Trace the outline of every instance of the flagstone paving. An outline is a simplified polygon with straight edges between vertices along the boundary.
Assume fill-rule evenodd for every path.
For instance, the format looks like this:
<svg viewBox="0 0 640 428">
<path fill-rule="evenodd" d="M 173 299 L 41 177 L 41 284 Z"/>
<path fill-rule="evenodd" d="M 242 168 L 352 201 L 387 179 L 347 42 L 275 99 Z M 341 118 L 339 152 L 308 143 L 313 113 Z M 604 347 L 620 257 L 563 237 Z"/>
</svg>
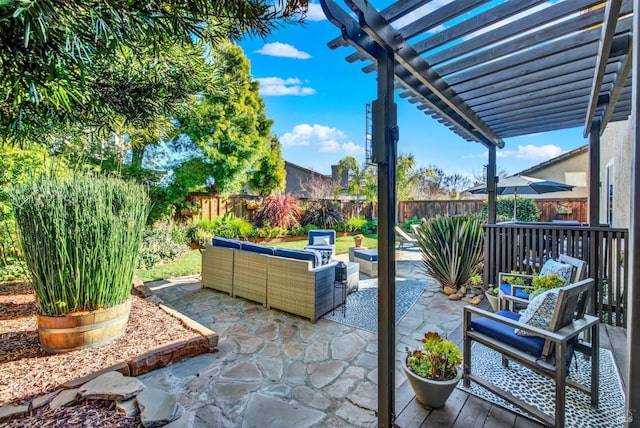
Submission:
<svg viewBox="0 0 640 428">
<path fill-rule="evenodd" d="M 183 417 L 169 426 L 218 427 L 280 427 L 284 426 L 307 427 L 377 427 L 377 334 L 323 319 L 314 324 L 307 320 L 209 289 L 203 289 L 196 276 L 147 284 L 165 303 L 219 334 L 218 352 L 197 356 L 138 377 L 147 385 L 176 394 L 185 410 Z M 420 252 L 398 251 L 397 277 L 425 280 L 428 285 L 422 295 L 396 327 L 396 387 L 406 380 L 401 368 L 405 347 L 416 348 L 425 331 L 451 332 L 460 324 L 464 301 L 451 301 L 439 291 L 439 284 L 424 274 L 421 268 Z"/>
</svg>

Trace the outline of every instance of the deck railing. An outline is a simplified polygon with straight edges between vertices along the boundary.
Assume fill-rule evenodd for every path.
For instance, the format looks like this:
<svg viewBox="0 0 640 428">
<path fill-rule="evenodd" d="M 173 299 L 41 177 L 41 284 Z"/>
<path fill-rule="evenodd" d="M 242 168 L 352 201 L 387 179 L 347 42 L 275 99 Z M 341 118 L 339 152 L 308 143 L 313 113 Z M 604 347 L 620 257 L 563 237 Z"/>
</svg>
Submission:
<svg viewBox="0 0 640 428">
<path fill-rule="evenodd" d="M 494 225 L 490 224 L 485 225 L 485 267 L 484 272 L 486 284 L 497 284 L 498 272 L 523 271 L 530 273 L 540 270 L 540 266 L 549 258 L 557 259 L 563 253 L 587 262 L 587 277 L 595 279 L 596 289 L 593 310 L 600 315 L 601 321 L 611 325 L 626 327 L 626 319 L 628 272 L 625 256 L 629 254 L 628 230 L 605 227 L 594 227 L 559 225 L 547 223 L 502 223 Z"/>
</svg>

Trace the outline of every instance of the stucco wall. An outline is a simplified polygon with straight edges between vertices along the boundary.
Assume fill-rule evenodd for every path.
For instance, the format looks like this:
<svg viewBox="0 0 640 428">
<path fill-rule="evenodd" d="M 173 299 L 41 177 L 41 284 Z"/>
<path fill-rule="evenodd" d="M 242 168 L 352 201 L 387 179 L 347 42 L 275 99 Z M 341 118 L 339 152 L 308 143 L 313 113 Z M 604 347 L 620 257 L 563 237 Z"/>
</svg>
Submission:
<svg viewBox="0 0 640 428">
<path fill-rule="evenodd" d="M 542 179 L 560 182 L 577 186 L 571 191 L 557 192 L 540 195 L 527 195 L 526 198 L 539 199 L 557 198 L 560 199 L 565 198 L 588 197 L 588 151 L 585 151 L 569 158 L 550 165 L 539 171 L 529 174 L 530 176 Z"/>
<path fill-rule="evenodd" d="M 614 187 L 613 208 L 613 227 L 622 228 L 629 228 L 630 222 L 630 211 L 629 206 L 630 202 L 631 166 L 631 130 L 630 121 L 623 121 L 608 124 L 601 138 L 600 177 L 600 196 L 601 200 L 600 213 L 600 222 L 605 223 L 607 206 L 605 178 L 607 166 L 613 163 L 613 183 Z"/>
</svg>

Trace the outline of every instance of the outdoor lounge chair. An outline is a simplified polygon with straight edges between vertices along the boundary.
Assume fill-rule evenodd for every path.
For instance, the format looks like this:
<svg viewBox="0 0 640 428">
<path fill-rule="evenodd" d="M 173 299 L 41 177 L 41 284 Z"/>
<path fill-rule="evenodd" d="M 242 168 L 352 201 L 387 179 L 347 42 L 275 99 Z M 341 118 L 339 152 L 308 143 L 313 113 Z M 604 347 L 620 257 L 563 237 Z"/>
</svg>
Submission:
<svg viewBox="0 0 640 428">
<path fill-rule="evenodd" d="M 516 274 L 500 272 L 498 276 L 498 281 L 500 289 L 499 300 L 499 308 L 504 309 L 509 306 L 513 309 L 518 306 L 526 306 L 529 302 L 529 295 L 526 291 L 527 285 L 528 287 L 534 275 L 522 274 Z M 586 262 L 582 260 L 562 254 L 556 262 L 550 259 L 545 263 L 539 274 L 546 274 L 545 266 L 556 265 L 558 263 L 565 264 L 570 266 L 570 274 L 566 284 L 574 283 L 585 278 L 586 274 Z M 518 277 L 525 279 L 526 285 L 517 285 L 505 283 L 503 279 L 505 276 Z"/>
<path fill-rule="evenodd" d="M 412 246 L 416 246 L 417 244 L 417 239 L 413 237 L 408 234 L 398 226 L 395 226 L 396 239 L 399 243 L 399 248 L 401 248 L 405 245 Z"/>
<path fill-rule="evenodd" d="M 308 234 L 308 244 L 303 248 L 319 251 L 322 256 L 323 264 L 328 263 L 335 254 L 336 233 L 334 230 L 328 229 L 325 230 L 322 229 L 318 230 L 310 230 Z"/>
<path fill-rule="evenodd" d="M 464 378 L 463 382 L 465 387 L 469 387 L 471 381 L 476 383 L 515 405 L 550 426 L 563 427 L 565 418 L 565 390 L 567 385 L 577 389 L 590 396 L 590 405 L 596 409 L 598 405 L 599 371 L 599 321 L 597 317 L 585 315 L 587 302 L 594 290 L 594 279 L 587 279 L 559 288 L 555 305 L 540 305 L 552 310 L 548 329 L 537 327 L 529 323 L 520 322 L 521 315 L 505 310 L 495 313 L 468 306 L 464 307 Z M 555 383 L 555 418 L 545 413 L 509 392 L 474 374 L 472 363 L 472 341 L 476 341 L 501 354 L 504 367 L 508 366 L 509 359 L 537 373 L 552 379 Z M 591 364 L 591 378 L 589 387 L 567 378 L 567 357 L 571 352 L 571 348 L 589 356 Z M 579 335 L 591 329 L 591 344 L 579 343 L 577 339 Z M 515 333 L 515 329 L 528 332 L 531 336 L 523 336 Z M 541 295 L 536 298 L 542 300 L 550 296 Z"/>
</svg>

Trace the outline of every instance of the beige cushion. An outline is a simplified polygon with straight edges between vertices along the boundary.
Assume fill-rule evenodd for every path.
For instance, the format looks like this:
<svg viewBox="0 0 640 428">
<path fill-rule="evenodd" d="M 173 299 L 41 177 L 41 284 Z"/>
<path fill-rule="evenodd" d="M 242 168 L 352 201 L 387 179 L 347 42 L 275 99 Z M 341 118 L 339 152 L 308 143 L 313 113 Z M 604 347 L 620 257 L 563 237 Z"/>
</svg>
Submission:
<svg viewBox="0 0 640 428">
<path fill-rule="evenodd" d="M 312 245 L 330 245 L 330 237 L 328 236 L 314 236 L 313 239 Z"/>
</svg>

